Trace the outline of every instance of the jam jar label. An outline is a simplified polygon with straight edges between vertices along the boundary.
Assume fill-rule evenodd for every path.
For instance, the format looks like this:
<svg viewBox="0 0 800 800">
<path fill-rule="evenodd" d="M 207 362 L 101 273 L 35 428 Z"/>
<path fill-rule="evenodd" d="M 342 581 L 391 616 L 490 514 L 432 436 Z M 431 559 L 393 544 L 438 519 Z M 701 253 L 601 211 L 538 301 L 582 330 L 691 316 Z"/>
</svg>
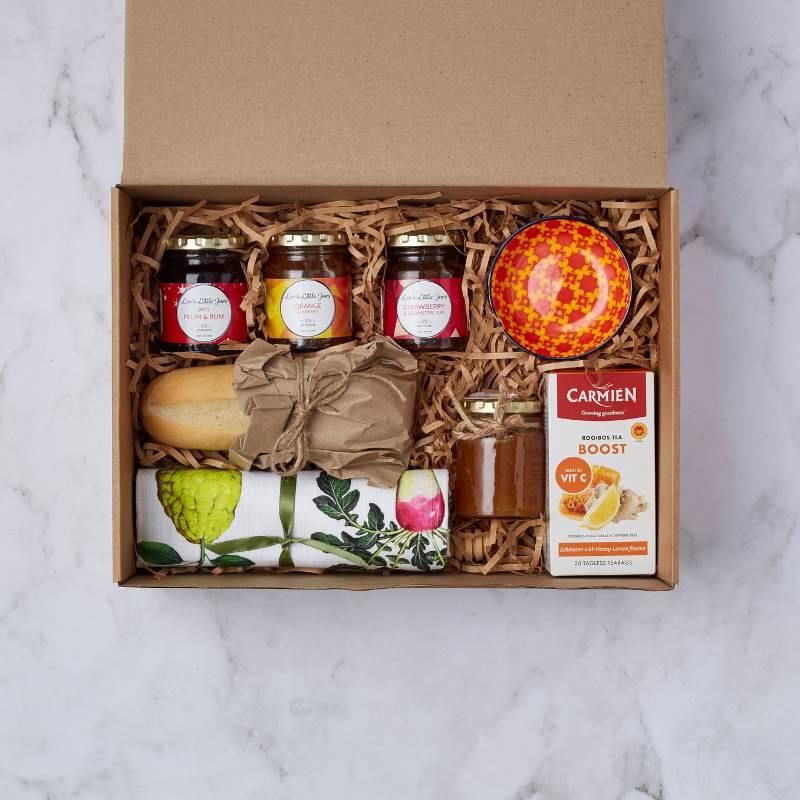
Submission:
<svg viewBox="0 0 800 800">
<path fill-rule="evenodd" d="M 468 323 L 465 303 L 462 291 L 462 281 L 458 278 L 420 279 L 388 280 L 384 282 L 383 327 L 385 334 L 395 339 L 428 338 L 447 338 L 464 337 L 468 335 Z"/>
<path fill-rule="evenodd" d="M 226 339 L 243 342 L 248 340 L 246 316 L 240 305 L 247 291 L 246 283 L 162 283 L 161 288 L 161 338 L 163 342 L 183 344 L 215 343 Z"/>
<path fill-rule="evenodd" d="M 294 339 L 350 337 L 352 333 L 351 308 L 351 283 L 349 277 L 302 279 L 267 279 L 267 334 L 269 339 Z"/>
</svg>

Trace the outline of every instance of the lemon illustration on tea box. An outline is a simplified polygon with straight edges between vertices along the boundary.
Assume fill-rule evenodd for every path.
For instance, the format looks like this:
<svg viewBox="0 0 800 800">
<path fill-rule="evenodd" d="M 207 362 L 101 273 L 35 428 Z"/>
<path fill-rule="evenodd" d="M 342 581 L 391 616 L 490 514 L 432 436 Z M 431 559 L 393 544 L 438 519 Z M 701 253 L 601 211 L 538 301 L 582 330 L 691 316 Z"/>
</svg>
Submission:
<svg viewBox="0 0 800 800">
<path fill-rule="evenodd" d="M 582 527 L 594 530 L 601 529 L 614 520 L 620 508 L 621 495 L 617 484 L 606 485 L 601 483 L 586 505 L 587 510 L 582 522 Z"/>
<path fill-rule="evenodd" d="M 178 532 L 189 542 L 210 544 L 220 537 L 233 523 L 235 511 L 241 495 L 242 475 L 238 470 L 196 469 L 160 469 L 156 474 L 159 501 Z"/>
</svg>

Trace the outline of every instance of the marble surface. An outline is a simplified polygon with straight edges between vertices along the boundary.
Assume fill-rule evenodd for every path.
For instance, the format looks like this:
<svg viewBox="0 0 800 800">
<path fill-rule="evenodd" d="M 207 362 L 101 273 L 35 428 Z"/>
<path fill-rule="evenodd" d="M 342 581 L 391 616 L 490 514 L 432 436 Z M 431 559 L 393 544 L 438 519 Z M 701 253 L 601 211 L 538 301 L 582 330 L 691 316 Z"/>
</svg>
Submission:
<svg viewBox="0 0 800 800">
<path fill-rule="evenodd" d="M 118 590 L 110 581 L 110 310 L 108 189 L 119 177 L 122 128 L 122 3 L 2 0 L 0 72 L 4 112 L 0 121 L 0 266 L 3 312 L 0 316 L 0 524 L 6 567 L 0 580 L 0 796 L 9 800 L 167 798 L 479 798 L 483 800 L 752 800 L 799 797 L 800 551 L 797 463 L 800 458 L 800 379 L 797 374 L 795 291 L 800 291 L 800 7 L 794 0 L 667 0 L 671 181 L 683 191 L 683 468 L 682 583 L 675 593 L 448 591 L 350 593 L 153 591 Z M 41 214 L 33 221 L 24 211 L 36 201 Z"/>
</svg>

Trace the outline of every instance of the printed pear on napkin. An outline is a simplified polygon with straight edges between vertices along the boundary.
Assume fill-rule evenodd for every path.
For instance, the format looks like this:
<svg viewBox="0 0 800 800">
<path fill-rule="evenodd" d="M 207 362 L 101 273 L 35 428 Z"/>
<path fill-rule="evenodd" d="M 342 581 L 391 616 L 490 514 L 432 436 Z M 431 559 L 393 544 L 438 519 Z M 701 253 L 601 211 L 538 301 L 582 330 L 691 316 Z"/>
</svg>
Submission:
<svg viewBox="0 0 800 800">
<path fill-rule="evenodd" d="M 241 472 L 236 470 L 171 468 L 138 470 L 136 478 L 137 552 L 139 566 L 162 567 L 185 565 L 326 568 L 346 566 L 350 568 L 426 571 L 443 569 L 447 559 L 449 536 L 448 474 L 446 470 L 411 470 L 404 472 L 395 488 L 371 487 L 366 479 L 339 479 L 320 471 L 304 471 L 291 477 L 268 472 Z"/>
</svg>

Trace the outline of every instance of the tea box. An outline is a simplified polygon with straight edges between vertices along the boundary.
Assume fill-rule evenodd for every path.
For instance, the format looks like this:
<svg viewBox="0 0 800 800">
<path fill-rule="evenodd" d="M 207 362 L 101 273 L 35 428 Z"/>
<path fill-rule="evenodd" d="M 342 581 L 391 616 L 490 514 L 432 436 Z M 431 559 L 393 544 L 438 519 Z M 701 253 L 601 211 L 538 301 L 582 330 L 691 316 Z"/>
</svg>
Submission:
<svg viewBox="0 0 800 800">
<path fill-rule="evenodd" d="M 547 489 L 549 522 L 545 550 L 545 566 L 553 576 L 590 575 L 653 575 L 656 567 L 656 512 L 654 398 L 654 374 L 649 370 L 628 369 L 597 372 L 590 371 L 549 373 L 546 382 Z"/>
</svg>

